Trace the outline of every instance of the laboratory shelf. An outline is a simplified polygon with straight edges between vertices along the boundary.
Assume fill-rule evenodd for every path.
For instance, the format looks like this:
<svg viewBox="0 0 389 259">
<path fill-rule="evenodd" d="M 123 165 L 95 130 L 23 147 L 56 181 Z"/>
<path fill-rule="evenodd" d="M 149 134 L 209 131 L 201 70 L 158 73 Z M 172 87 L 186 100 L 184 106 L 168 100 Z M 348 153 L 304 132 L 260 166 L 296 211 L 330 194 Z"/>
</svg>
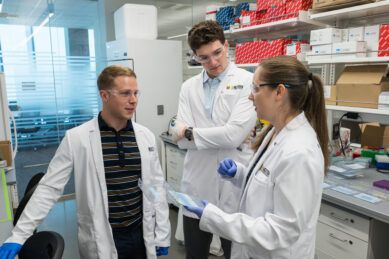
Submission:
<svg viewBox="0 0 389 259">
<path fill-rule="evenodd" d="M 308 11 L 299 11 L 299 16 L 297 17 L 264 24 L 256 25 L 244 28 L 236 29 L 230 29 L 229 31 L 225 31 L 226 38 L 233 39 L 251 38 L 266 39 L 279 38 L 294 35 L 308 33 L 313 29 L 324 28 L 329 26 L 325 24 L 317 21 L 309 19 Z"/>
<path fill-rule="evenodd" d="M 330 105 L 326 105 L 326 110 L 336 111 L 351 112 L 364 113 L 382 115 L 389 115 L 389 110 L 374 109 L 368 108 L 352 107 L 344 106 Z"/>
<path fill-rule="evenodd" d="M 308 58 L 307 61 L 308 65 L 313 64 L 350 64 L 350 63 L 354 64 L 373 63 L 385 63 L 389 62 L 389 56 L 387 57 L 372 57 L 356 58 L 348 59 L 350 58 L 344 59 L 339 59 L 339 57 L 333 59 L 329 57 L 330 58 L 325 58 L 316 60 L 312 60 Z"/>
<path fill-rule="evenodd" d="M 349 7 L 326 12 L 316 13 L 314 9 L 309 11 L 309 15 L 310 19 L 316 21 L 327 24 L 332 25 L 336 22 L 343 21 L 343 20 L 360 19 L 364 17 L 369 18 L 380 16 L 386 16 L 388 19 L 389 7 L 389 1 L 380 1 L 382 2 L 377 2 L 366 4 Z"/>
</svg>

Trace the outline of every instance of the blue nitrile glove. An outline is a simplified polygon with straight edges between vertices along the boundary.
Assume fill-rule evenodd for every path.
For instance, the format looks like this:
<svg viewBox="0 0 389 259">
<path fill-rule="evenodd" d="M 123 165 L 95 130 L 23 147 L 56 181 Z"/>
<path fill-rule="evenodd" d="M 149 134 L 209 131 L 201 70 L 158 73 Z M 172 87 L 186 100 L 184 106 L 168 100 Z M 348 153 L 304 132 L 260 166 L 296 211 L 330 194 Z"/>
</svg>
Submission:
<svg viewBox="0 0 389 259">
<path fill-rule="evenodd" d="M 184 206 L 186 209 L 194 213 L 195 213 L 200 219 L 203 213 L 204 208 L 208 205 L 209 202 L 206 200 L 201 200 L 201 201 L 204 205 L 204 207 L 203 208 L 191 206 Z"/>
<path fill-rule="evenodd" d="M 232 159 L 228 158 L 227 158 L 220 162 L 220 164 L 218 170 L 217 170 L 219 174 L 223 175 L 221 176 L 233 177 L 235 176 L 237 169 L 237 167 L 235 163 Z"/>
<path fill-rule="evenodd" d="M 168 248 L 170 247 L 156 247 L 156 250 L 157 256 L 168 255 Z"/>
<path fill-rule="evenodd" d="M 13 259 L 20 251 L 22 247 L 22 245 L 17 243 L 4 243 L 0 248 L 0 259 Z"/>
</svg>

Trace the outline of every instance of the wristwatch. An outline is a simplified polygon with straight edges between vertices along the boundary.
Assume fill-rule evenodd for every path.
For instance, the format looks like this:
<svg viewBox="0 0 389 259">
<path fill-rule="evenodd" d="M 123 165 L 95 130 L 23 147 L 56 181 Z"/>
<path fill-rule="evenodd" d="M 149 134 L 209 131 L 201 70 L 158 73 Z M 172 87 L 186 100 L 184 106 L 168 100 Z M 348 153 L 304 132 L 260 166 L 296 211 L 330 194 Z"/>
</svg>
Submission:
<svg viewBox="0 0 389 259">
<path fill-rule="evenodd" d="M 190 141 L 192 140 L 193 132 L 193 127 L 188 127 L 184 132 L 184 137 L 188 139 Z"/>
</svg>

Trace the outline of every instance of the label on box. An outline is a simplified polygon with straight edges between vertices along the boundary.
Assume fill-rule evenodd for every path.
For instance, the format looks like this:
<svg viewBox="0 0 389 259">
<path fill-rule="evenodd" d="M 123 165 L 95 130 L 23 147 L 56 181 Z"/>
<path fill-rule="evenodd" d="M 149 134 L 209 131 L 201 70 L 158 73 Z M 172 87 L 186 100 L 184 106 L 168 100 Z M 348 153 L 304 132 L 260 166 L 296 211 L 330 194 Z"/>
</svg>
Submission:
<svg viewBox="0 0 389 259">
<path fill-rule="evenodd" d="M 331 85 L 324 85 L 324 96 L 327 100 L 328 99 L 331 97 Z"/>
<path fill-rule="evenodd" d="M 332 188 L 331 189 L 345 194 L 350 195 L 356 194 L 357 192 L 348 188 L 341 186 L 337 186 Z"/>
<path fill-rule="evenodd" d="M 249 24 L 250 22 L 250 16 L 243 16 L 242 20 L 242 24 Z"/>
<path fill-rule="evenodd" d="M 354 197 L 367 201 L 371 203 L 377 203 L 383 200 L 381 199 L 364 193 L 360 193 L 356 195 L 354 195 Z"/>
</svg>

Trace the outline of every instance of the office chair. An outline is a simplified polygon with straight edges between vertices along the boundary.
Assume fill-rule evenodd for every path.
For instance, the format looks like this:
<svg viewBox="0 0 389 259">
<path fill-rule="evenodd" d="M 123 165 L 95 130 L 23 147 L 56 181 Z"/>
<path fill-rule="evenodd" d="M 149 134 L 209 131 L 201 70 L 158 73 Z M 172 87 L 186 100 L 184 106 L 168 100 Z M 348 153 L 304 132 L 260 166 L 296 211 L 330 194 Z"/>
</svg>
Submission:
<svg viewBox="0 0 389 259">
<path fill-rule="evenodd" d="M 35 230 L 33 235 L 28 238 L 24 244 L 19 254 L 19 259 L 61 259 L 64 249 L 64 240 L 61 235 L 55 232 L 49 231 L 42 231 L 37 233 Z M 33 194 L 44 174 L 42 172 L 33 176 L 30 180 L 26 188 L 24 196 L 21 200 L 17 209 L 14 216 L 13 224 L 15 225 L 20 217 L 25 207 Z"/>
<path fill-rule="evenodd" d="M 14 217 L 13 224 L 15 226 L 23 211 L 28 202 L 36 188 L 39 182 L 44 175 L 44 173 L 38 173 L 31 178 L 26 188 L 24 196 L 19 203 L 18 209 L 17 207 Z"/>
<path fill-rule="evenodd" d="M 64 249 L 64 240 L 61 235 L 55 232 L 49 231 L 42 231 L 32 235 L 32 236 L 27 239 L 19 253 L 19 259 L 61 259 Z"/>
</svg>

